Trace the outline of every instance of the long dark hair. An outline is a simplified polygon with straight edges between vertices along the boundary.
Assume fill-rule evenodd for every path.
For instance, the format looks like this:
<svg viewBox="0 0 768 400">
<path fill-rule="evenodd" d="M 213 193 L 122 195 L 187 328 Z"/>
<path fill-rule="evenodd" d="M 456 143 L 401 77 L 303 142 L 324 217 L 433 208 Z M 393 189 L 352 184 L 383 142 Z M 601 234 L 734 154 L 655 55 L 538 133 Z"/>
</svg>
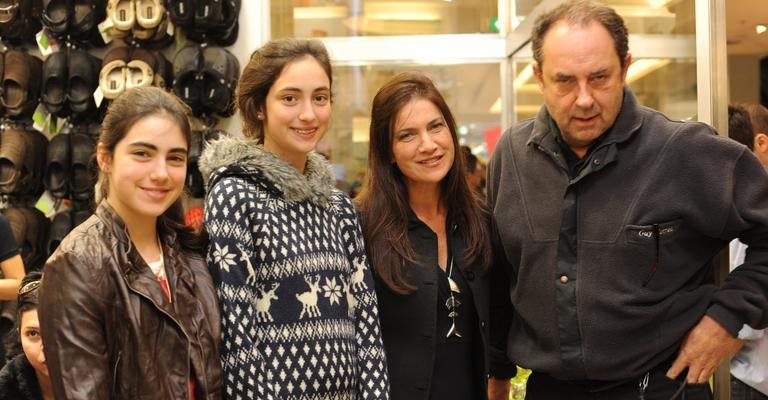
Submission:
<svg viewBox="0 0 768 400">
<path fill-rule="evenodd" d="M 380 88 L 373 101 L 371 116 L 368 169 L 369 173 L 368 179 L 356 201 L 362 216 L 362 227 L 367 246 L 368 255 L 378 277 L 394 292 L 400 294 L 412 293 L 416 288 L 407 280 L 404 269 L 404 261 L 415 262 L 416 257 L 408 237 L 408 215 L 410 207 L 406 182 L 399 168 L 392 162 L 393 128 L 398 112 L 413 99 L 424 99 L 433 103 L 441 112 L 449 128 L 456 153 L 453 164 L 440 184 L 442 201 L 449 207 L 449 218 L 459 225 L 467 243 L 467 250 L 464 257 L 464 266 L 479 261 L 484 271 L 489 267 L 491 256 L 487 214 L 466 181 L 464 160 L 460 153 L 455 120 L 445 100 L 429 78 L 420 73 L 410 72 L 397 75 Z"/>
<path fill-rule="evenodd" d="M 188 117 L 192 112 L 183 102 L 174 95 L 162 89 L 155 87 L 140 87 L 127 90 L 111 103 L 103 122 L 100 136 L 98 141 L 107 149 L 110 154 L 114 154 L 115 147 L 126 135 L 133 125 L 143 118 L 151 116 L 160 116 L 174 121 L 179 127 L 188 145 L 191 143 L 191 125 Z M 161 233 L 175 233 L 182 247 L 194 250 L 202 250 L 206 244 L 207 236 L 194 228 L 190 227 L 185 224 L 181 195 L 158 219 L 158 228 Z M 107 175 L 100 171 L 100 200 L 106 199 L 109 187 Z"/>
</svg>

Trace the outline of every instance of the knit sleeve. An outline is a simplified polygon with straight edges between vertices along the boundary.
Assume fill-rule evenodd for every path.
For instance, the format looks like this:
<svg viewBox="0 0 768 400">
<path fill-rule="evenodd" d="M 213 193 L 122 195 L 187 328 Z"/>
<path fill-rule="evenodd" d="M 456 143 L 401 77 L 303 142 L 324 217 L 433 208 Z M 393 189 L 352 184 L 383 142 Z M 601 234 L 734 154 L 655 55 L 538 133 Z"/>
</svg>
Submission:
<svg viewBox="0 0 768 400">
<path fill-rule="evenodd" d="M 207 256 L 207 262 L 216 286 L 220 302 L 222 322 L 222 339 L 221 354 L 223 374 L 224 397 L 230 399 L 278 399 L 276 389 L 266 375 L 265 357 L 258 349 L 258 338 L 253 335 L 259 322 L 254 308 L 257 298 L 255 272 L 258 261 L 250 252 L 254 247 L 252 229 L 257 222 L 253 217 L 256 212 L 248 207 L 254 203 L 249 198 L 253 191 L 245 181 L 233 177 L 221 179 L 211 187 L 206 198 L 204 221 L 210 240 Z"/>
<path fill-rule="evenodd" d="M 354 314 L 356 333 L 358 373 L 359 377 L 358 399 L 389 399 L 389 386 L 385 355 L 378 314 L 378 307 L 372 275 L 365 251 L 362 232 L 357 215 L 350 199 L 345 195 L 339 194 L 339 198 L 344 244 L 353 268 L 349 290 L 355 304 Z"/>
</svg>

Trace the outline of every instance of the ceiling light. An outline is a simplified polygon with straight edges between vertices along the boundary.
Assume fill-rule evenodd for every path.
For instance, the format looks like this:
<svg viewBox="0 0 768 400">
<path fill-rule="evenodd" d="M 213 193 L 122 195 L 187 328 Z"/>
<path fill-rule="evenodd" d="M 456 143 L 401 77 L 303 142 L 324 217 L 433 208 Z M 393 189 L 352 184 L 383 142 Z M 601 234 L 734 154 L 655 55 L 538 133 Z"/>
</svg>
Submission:
<svg viewBox="0 0 768 400">
<path fill-rule="evenodd" d="M 768 29 L 768 25 L 764 24 L 757 24 L 755 28 L 757 34 L 761 34 L 767 31 Z"/>
<path fill-rule="evenodd" d="M 293 11 L 295 21 L 296 20 L 328 19 L 338 19 L 347 17 L 348 13 L 347 7 L 343 6 L 325 6 L 323 7 L 295 7 Z"/>
<path fill-rule="evenodd" d="M 669 64 L 672 60 L 668 59 L 654 59 L 651 58 L 647 59 L 639 59 L 632 62 L 626 76 L 626 82 L 631 83 L 642 78 L 659 69 Z"/>
<path fill-rule="evenodd" d="M 670 0 L 646 0 L 646 3 L 653 8 L 658 9 L 665 6 L 669 3 Z"/>
<path fill-rule="evenodd" d="M 522 87 L 525 84 L 533 77 L 533 63 L 528 63 L 520 72 L 515 79 L 513 83 L 513 87 L 518 88 Z"/>
</svg>

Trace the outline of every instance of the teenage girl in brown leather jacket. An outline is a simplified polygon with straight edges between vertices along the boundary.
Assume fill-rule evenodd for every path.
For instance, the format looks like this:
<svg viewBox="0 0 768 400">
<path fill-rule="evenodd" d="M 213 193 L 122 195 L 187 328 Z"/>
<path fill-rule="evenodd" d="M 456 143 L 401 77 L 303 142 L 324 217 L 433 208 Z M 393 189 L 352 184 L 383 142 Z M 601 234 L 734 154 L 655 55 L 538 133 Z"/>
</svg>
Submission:
<svg viewBox="0 0 768 400">
<path fill-rule="evenodd" d="M 48 366 L 56 399 L 221 399 L 221 369 L 219 357 L 220 322 L 215 290 L 200 252 L 204 243 L 197 234 L 183 225 L 180 197 L 183 191 L 191 132 L 186 107 L 175 97 L 158 88 L 145 87 L 127 91 L 113 102 L 103 123 L 96 154 L 101 174 L 101 200 L 95 214 L 69 234 L 46 263 L 40 293 L 41 326 Z"/>
</svg>

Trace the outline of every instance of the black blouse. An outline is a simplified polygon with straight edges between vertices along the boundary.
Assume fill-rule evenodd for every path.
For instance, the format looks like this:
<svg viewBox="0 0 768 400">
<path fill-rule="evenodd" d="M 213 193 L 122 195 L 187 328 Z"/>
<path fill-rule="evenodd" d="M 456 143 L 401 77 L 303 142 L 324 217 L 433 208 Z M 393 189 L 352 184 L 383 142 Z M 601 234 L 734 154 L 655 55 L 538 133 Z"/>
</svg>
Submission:
<svg viewBox="0 0 768 400">
<path fill-rule="evenodd" d="M 460 303 L 455 309 L 458 314 L 455 318 L 455 328 L 461 336 L 454 335 L 446 337 L 454 321 L 449 315 L 449 311 L 446 305 L 450 297 L 450 290 L 448 282 L 448 273 L 436 265 L 438 299 L 437 304 L 436 343 L 435 361 L 429 399 L 474 399 L 481 389 L 477 385 L 478 351 L 482 351 L 478 329 L 478 317 L 470 289 L 459 268 L 454 266 L 452 273 L 452 278 L 459 288 L 461 293 L 453 293 L 454 298 Z"/>
</svg>

